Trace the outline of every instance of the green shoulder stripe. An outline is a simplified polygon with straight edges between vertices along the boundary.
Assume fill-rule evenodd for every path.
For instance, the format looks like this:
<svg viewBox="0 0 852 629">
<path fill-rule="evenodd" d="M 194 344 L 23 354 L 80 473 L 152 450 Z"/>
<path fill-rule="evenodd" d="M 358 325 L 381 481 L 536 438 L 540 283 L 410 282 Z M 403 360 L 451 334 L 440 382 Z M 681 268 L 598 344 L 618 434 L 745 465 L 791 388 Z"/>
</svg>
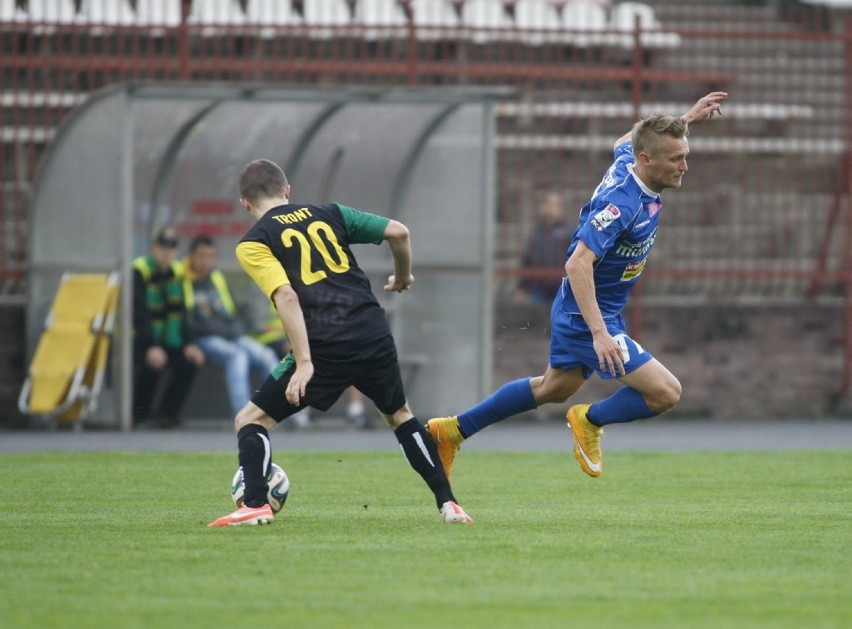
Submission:
<svg viewBox="0 0 852 629">
<path fill-rule="evenodd" d="M 350 237 L 350 242 L 355 243 L 381 244 L 385 230 L 390 221 L 388 218 L 365 212 L 337 203 L 336 202 Z"/>
</svg>

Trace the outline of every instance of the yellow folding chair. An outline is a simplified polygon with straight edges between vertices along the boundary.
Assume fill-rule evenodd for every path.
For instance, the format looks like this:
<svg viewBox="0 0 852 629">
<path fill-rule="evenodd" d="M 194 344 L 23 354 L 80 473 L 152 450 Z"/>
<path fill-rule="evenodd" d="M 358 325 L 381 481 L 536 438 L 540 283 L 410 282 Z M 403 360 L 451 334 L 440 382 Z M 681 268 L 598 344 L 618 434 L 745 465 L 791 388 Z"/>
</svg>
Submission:
<svg viewBox="0 0 852 629">
<path fill-rule="evenodd" d="M 80 396 L 67 411 L 57 416 L 58 420 L 62 422 L 72 422 L 88 417 L 96 411 L 97 402 L 103 383 L 112 335 L 119 295 L 119 284 L 116 277 L 109 290 L 107 305 L 104 314 L 103 323 L 95 339 L 94 346 L 83 378 Z"/>
<path fill-rule="evenodd" d="M 19 408 L 23 414 L 53 417 L 67 421 L 75 421 L 93 408 L 94 398 L 101 386 L 108 347 L 108 338 L 113 326 L 114 312 L 118 294 L 118 274 L 78 274 L 66 273 L 62 277 L 18 401 Z"/>
</svg>

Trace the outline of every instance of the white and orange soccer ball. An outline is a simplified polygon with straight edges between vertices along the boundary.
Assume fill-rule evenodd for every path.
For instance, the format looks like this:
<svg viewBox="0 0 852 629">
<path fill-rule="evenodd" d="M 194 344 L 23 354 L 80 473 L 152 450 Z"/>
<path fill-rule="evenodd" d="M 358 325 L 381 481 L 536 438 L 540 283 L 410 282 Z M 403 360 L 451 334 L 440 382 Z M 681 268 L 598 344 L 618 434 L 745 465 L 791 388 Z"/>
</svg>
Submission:
<svg viewBox="0 0 852 629">
<path fill-rule="evenodd" d="M 278 513 L 283 508 L 289 494 L 290 486 L 290 481 L 285 471 L 275 463 L 271 463 L 271 471 L 267 478 L 268 487 L 267 500 L 274 513 Z M 231 495 L 234 502 L 238 508 L 243 506 L 243 498 L 245 489 L 245 485 L 242 467 L 239 467 L 234 475 L 231 486 Z"/>
</svg>

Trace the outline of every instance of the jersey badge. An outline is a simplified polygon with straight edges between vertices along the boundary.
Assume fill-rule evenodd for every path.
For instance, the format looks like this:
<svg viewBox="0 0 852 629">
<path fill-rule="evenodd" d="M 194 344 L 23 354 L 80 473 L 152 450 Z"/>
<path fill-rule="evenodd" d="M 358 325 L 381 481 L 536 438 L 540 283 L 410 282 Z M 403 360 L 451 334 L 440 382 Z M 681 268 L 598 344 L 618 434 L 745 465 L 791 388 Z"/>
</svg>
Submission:
<svg viewBox="0 0 852 629">
<path fill-rule="evenodd" d="M 605 208 L 596 214 L 591 220 L 592 226 L 598 231 L 602 231 L 607 228 L 610 224 L 620 216 L 620 211 L 614 204 L 608 204 Z"/>
</svg>

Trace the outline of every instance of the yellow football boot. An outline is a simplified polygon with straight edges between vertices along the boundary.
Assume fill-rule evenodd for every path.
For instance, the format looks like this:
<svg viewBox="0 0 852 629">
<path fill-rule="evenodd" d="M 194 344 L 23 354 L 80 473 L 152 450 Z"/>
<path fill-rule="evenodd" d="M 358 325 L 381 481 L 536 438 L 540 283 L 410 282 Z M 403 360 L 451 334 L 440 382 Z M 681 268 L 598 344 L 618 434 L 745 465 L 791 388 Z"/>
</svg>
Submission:
<svg viewBox="0 0 852 629">
<path fill-rule="evenodd" d="M 437 447 L 438 453 L 445 471 L 447 477 L 451 482 L 451 472 L 454 461 L 458 453 L 461 444 L 464 439 L 459 431 L 458 420 L 456 415 L 450 417 L 434 418 L 427 421 L 427 428 L 433 439 Z"/>
<path fill-rule="evenodd" d="M 577 460 L 584 472 L 593 477 L 599 477 L 602 472 L 602 454 L 600 446 L 600 439 L 604 434 L 603 428 L 592 424 L 586 416 L 590 405 L 583 404 L 572 406 L 567 413 L 567 421 L 574 435 L 574 452 Z"/>
</svg>

